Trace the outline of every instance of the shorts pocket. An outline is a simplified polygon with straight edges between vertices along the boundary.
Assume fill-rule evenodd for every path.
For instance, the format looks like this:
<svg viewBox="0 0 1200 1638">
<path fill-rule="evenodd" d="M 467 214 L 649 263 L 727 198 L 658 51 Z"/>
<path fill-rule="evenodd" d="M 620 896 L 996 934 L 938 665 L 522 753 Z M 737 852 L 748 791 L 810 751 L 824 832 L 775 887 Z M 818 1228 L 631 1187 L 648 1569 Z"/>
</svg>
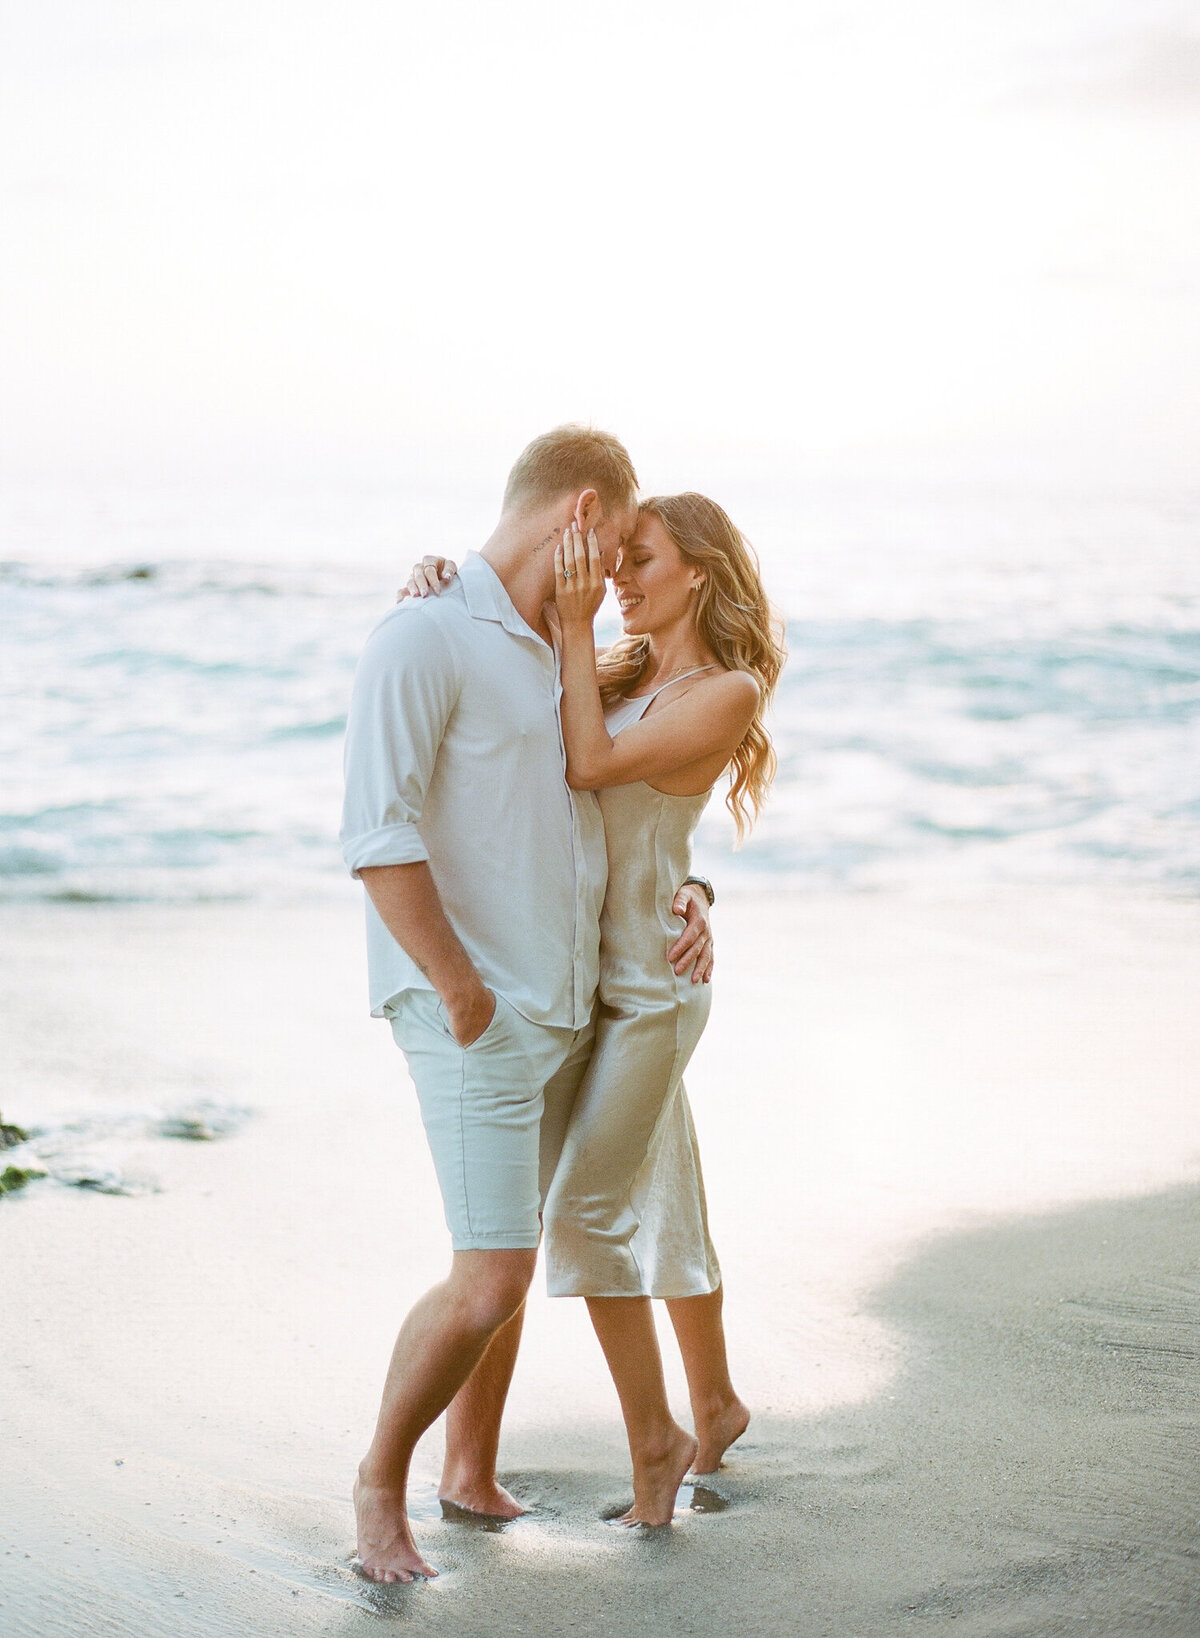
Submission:
<svg viewBox="0 0 1200 1638">
<path fill-rule="evenodd" d="M 501 1013 L 506 1004 L 500 995 L 493 991 L 495 1005 L 492 1017 L 482 1033 L 465 1047 L 457 1040 L 450 1026 L 443 1002 L 438 997 L 436 1009 L 441 1028 L 446 1035 L 461 1052 L 470 1053 L 490 1042 L 494 1034 L 498 1032 L 501 1021 Z"/>
</svg>

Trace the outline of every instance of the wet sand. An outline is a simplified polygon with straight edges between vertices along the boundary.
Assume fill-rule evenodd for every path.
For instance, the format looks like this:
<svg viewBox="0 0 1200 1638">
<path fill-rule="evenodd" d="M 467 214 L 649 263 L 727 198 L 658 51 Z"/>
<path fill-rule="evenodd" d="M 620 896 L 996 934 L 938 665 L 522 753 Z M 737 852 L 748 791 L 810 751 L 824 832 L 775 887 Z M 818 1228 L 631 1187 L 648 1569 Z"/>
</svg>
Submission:
<svg viewBox="0 0 1200 1638">
<path fill-rule="evenodd" d="M 684 1493 L 671 1530 L 629 1535 L 601 1519 L 629 1496 L 623 1432 L 581 1304 L 534 1297 L 502 1454 L 502 1472 L 534 1511 L 500 1532 L 441 1520 L 436 1503 L 437 1431 L 420 1448 L 412 1495 L 423 1547 L 444 1572 L 435 1584 L 373 1590 L 351 1574 L 350 1478 L 370 1428 L 396 1320 L 445 1262 L 445 1233 L 402 1066 L 385 1028 L 364 1018 L 359 916 L 353 902 L 311 907 L 10 907 L 0 914 L 0 1107 L 6 1121 L 49 1127 L 56 1165 L 130 1182 L 127 1198 L 46 1180 L 2 1201 L 0 1627 L 15 1635 L 364 1633 L 381 1615 L 435 1634 L 758 1632 L 850 1638 L 899 1633 L 1193 1635 L 1200 1627 L 1196 1468 L 1200 1316 L 1200 916 L 1192 905 L 1054 893 L 937 902 L 878 897 L 746 900 L 718 906 L 719 982 L 713 1021 L 690 1080 L 725 1279 L 735 1379 L 757 1416 L 708 1490 Z M 256 1111 L 240 1129 L 208 1143 L 163 1137 L 162 1117 L 201 1105 Z"/>
</svg>

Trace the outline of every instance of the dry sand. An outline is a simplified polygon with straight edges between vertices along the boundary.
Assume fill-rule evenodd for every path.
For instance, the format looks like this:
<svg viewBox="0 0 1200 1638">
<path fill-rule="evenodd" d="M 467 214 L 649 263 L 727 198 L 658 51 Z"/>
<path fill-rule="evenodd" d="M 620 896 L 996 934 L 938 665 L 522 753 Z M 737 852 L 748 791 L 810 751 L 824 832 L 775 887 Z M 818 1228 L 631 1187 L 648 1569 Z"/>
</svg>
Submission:
<svg viewBox="0 0 1200 1638">
<path fill-rule="evenodd" d="M 944 902 L 884 898 L 755 898 L 718 906 L 719 978 L 713 1022 L 690 1079 L 725 1278 L 735 1378 L 757 1417 L 709 1494 L 684 1491 L 673 1528 L 630 1537 L 599 1518 L 627 1495 L 627 1456 L 612 1394 L 580 1304 L 534 1297 L 502 1454 L 503 1471 L 535 1511 L 499 1533 L 442 1522 L 432 1495 L 440 1444 L 434 1431 L 419 1451 L 413 1496 L 423 1544 L 444 1574 L 410 1589 L 372 1589 L 352 1576 L 350 1490 L 398 1317 L 445 1263 L 445 1236 L 407 1082 L 386 1028 L 365 1018 L 359 915 L 352 902 L 306 907 L 8 907 L 0 917 L 0 1105 L 5 1119 L 51 1129 L 52 1167 L 126 1180 L 144 1192 L 118 1198 L 47 1181 L 2 1200 L 0 1627 L 6 1635 L 351 1634 L 385 1617 L 437 1635 L 749 1632 L 860 1638 L 907 1633 L 1185 1635 L 1200 1633 L 1197 1446 L 1200 1292 L 1200 914 L 1189 904 L 1044 893 Z M 256 1111 L 239 1131 L 209 1144 L 161 1137 L 156 1120 L 202 1102 Z"/>
</svg>

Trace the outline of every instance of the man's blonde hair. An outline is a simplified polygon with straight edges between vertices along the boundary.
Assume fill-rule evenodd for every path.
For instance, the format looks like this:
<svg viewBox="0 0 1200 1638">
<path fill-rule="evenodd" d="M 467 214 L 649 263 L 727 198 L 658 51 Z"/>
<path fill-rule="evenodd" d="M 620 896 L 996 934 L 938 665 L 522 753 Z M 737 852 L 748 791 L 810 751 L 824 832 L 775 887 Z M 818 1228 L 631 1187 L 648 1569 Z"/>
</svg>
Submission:
<svg viewBox="0 0 1200 1638">
<path fill-rule="evenodd" d="M 577 494 L 588 488 L 595 489 L 605 512 L 637 505 L 638 480 L 630 456 L 622 444 L 613 435 L 573 423 L 556 428 L 534 439 L 523 451 L 509 473 L 504 495 L 504 510 L 530 510 L 547 505 L 568 492 Z"/>
</svg>

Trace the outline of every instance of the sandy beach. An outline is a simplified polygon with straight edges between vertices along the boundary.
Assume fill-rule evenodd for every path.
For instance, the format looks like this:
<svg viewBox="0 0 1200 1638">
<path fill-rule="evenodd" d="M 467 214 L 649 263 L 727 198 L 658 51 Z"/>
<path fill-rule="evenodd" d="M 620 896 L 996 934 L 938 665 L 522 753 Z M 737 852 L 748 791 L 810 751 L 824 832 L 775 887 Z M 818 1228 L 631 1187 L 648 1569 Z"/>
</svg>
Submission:
<svg viewBox="0 0 1200 1638">
<path fill-rule="evenodd" d="M 0 1638 L 370 1638 L 382 1630 L 449 1638 L 1200 1638 L 1200 79 L 1200 4 L 810 1 L 787 5 L 309 4 L 52 0 L 5 7 L 0 38 L 0 290 L 13 321 L 0 363 Z M 528 1509 L 508 1524 L 443 1511 L 441 1423 L 418 1443 L 408 1501 L 433 1579 L 379 1587 L 356 1574 L 352 1493 L 401 1321 L 450 1265 L 450 1240 L 414 1091 L 388 1025 L 369 1016 L 360 865 L 408 855 L 414 820 L 456 923 L 485 900 L 532 959 L 587 933 L 588 825 L 562 825 L 568 742 L 573 783 L 601 783 L 615 918 L 622 864 L 712 879 L 717 966 L 710 1021 L 686 1075 L 723 1288 L 732 1382 L 753 1418 L 720 1470 L 681 1488 L 669 1526 L 622 1530 L 633 1476 L 618 1400 L 582 1300 L 550 1299 L 537 1272 L 500 1446 L 499 1476 Z M 592 686 L 577 613 L 593 601 L 596 644 L 649 640 L 630 698 L 657 714 L 616 752 L 574 713 Z M 707 801 L 664 795 L 652 838 L 634 787 L 704 785 L 732 748 L 750 687 L 722 670 L 753 671 L 774 759 L 767 793 L 734 754 Z M 471 628 L 434 606 L 407 659 L 396 592 L 426 558 L 454 561 Z M 570 570 L 568 522 L 596 535 L 610 586 Z M 669 1398 L 690 1429 L 687 1387 L 667 1314 L 658 1314 Z M 767 660 L 759 583 L 787 636 L 782 670 Z M 573 929 L 552 927 L 555 868 L 578 889 Z M 538 640 L 560 539 L 556 656 Z M 666 1067 L 654 1008 L 624 1038 Z M 740 837 L 727 776 L 763 809 Z M 545 872 L 531 892 L 508 867 L 530 845 Z"/>
<path fill-rule="evenodd" d="M 313 905 L 7 906 L 0 914 L 0 1112 L 39 1136 L 6 1158 L 53 1174 L 2 1200 L 4 1461 L 0 1465 L 0 1627 L 15 1636 L 366 1633 L 381 1616 L 429 1634 L 757 1634 L 873 1638 L 902 1633 L 1190 1638 L 1200 1629 L 1197 1450 L 1200 1293 L 1200 917 L 1190 901 L 1045 889 L 936 898 L 885 894 L 725 897 L 716 910 L 719 970 L 712 1023 L 689 1078 L 725 1283 L 734 1377 L 756 1420 L 709 1488 L 683 1491 L 673 1528 L 629 1535 L 602 1520 L 630 1495 L 618 1409 L 581 1304 L 534 1295 L 502 1453 L 502 1474 L 532 1511 L 503 1531 L 442 1520 L 434 1491 L 441 1444 L 436 1428 L 419 1449 L 412 1500 L 437 1582 L 376 1590 L 353 1575 L 350 1491 L 398 1319 L 445 1263 L 447 1239 L 412 1094 L 387 1028 L 367 1018 L 359 910 L 353 896 Z"/>
</svg>

